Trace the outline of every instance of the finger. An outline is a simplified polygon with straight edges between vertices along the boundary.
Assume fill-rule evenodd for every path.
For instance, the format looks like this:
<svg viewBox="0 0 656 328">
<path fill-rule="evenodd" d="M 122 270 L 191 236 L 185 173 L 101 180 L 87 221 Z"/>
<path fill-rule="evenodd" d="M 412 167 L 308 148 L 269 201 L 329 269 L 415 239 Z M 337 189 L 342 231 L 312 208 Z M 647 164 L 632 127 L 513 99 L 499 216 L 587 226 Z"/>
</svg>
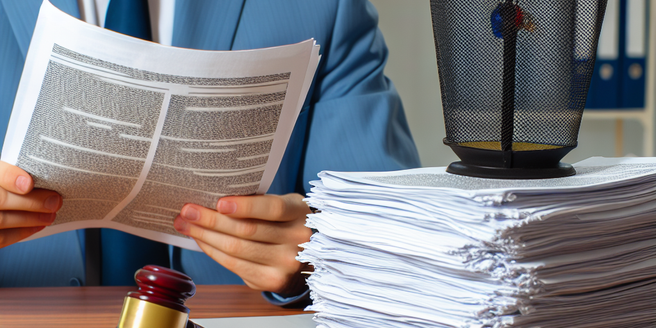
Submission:
<svg viewBox="0 0 656 328">
<path fill-rule="evenodd" d="M 227 269 L 240 276 L 249 287 L 253 289 L 265 291 L 278 292 L 284 289 L 287 285 L 289 278 L 292 274 L 283 271 L 278 268 L 255 263 L 226 254 L 215 248 L 199 240 L 196 240 L 199 246 L 205 253 Z"/>
<path fill-rule="evenodd" d="M 0 248 L 8 246 L 26 238 L 37 232 L 41 231 L 46 226 L 41 226 L 39 227 L 32 227 L 22 228 L 6 229 L 0 230 Z"/>
<path fill-rule="evenodd" d="M 54 213 L 42 213 L 18 211 L 0 211 L 0 229 L 21 228 L 29 227 L 48 226 L 54 221 L 56 214 Z"/>
<path fill-rule="evenodd" d="M 305 219 L 283 222 L 276 222 L 253 219 L 237 219 L 226 216 L 204 207 L 192 204 L 186 204 L 181 211 L 181 217 L 188 222 L 219 232 L 244 239 L 261 242 L 278 244 L 287 243 L 299 244 L 308 241 L 312 233 L 310 229 L 304 226 Z"/>
<path fill-rule="evenodd" d="M 174 223 L 174 227 L 181 233 L 203 242 L 228 255 L 255 263 L 272 266 L 296 266 L 295 257 L 299 250 L 299 248 L 293 245 L 279 245 L 250 241 L 207 229 L 187 222 L 178 217 Z"/>
<path fill-rule="evenodd" d="M 23 170 L 15 166 L 0 160 L 0 188 L 4 189 L 13 193 L 20 194 L 25 194 L 32 190 L 33 186 L 33 180 L 29 174 Z"/>
<path fill-rule="evenodd" d="M 42 189 L 35 189 L 27 195 L 19 195 L 0 189 L 0 210 L 14 210 L 34 212 L 52 213 L 58 211 L 62 204 L 62 199 L 60 195 L 53 191 Z"/>
<path fill-rule="evenodd" d="M 308 205 L 303 201 L 303 197 L 299 194 L 288 194 L 283 196 L 275 195 L 234 196 L 225 197 L 220 199 L 217 204 L 217 211 L 234 218 L 251 218 L 269 221 L 288 221 L 297 219 L 311 213 Z"/>
</svg>

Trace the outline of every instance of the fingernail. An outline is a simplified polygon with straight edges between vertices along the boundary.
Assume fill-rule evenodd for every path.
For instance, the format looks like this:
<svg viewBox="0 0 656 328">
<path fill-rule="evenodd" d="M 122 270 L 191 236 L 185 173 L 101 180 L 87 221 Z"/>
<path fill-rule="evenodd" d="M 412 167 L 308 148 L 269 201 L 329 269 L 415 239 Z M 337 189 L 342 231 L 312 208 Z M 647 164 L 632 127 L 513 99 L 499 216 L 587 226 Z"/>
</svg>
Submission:
<svg viewBox="0 0 656 328">
<path fill-rule="evenodd" d="M 56 195 L 53 195 L 46 199 L 44 204 L 45 208 L 52 211 L 56 211 L 58 209 L 60 202 L 60 196 Z"/>
<path fill-rule="evenodd" d="M 52 223 L 54 220 L 56 216 L 55 213 L 41 213 L 39 216 L 39 220 L 43 222 L 50 223 Z"/>
<path fill-rule="evenodd" d="M 183 212 L 181 214 L 183 218 L 189 221 L 196 221 L 200 219 L 200 212 L 196 209 L 190 206 L 184 208 Z"/>
<path fill-rule="evenodd" d="M 18 190 L 24 193 L 28 191 L 30 182 L 28 178 L 24 176 L 18 176 L 15 182 L 15 184 Z"/>
<path fill-rule="evenodd" d="M 174 227 L 178 232 L 182 233 L 186 233 L 188 229 L 189 224 L 183 220 L 182 221 L 181 217 L 178 217 L 174 222 Z"/>
<path fill-rule="evenodd" d="M 237 206 L 235 202 L 223 200 L 219 200 L 218 207 L 218 211 L 223 214 L 231 214 L 235 212 L 237 208 Z"/>
</svg>

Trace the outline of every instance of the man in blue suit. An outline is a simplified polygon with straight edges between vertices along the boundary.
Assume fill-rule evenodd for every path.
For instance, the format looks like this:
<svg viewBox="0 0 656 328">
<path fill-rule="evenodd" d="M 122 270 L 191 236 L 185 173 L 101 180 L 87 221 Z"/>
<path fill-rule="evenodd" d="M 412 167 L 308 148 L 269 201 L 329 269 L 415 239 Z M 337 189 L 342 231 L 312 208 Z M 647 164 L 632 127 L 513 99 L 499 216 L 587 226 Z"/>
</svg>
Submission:
<svg viewBox="0 0 656 328">
<path fill-rule="evenodd" d="M 293 259 L 299 250 L 297 245 L 310 239 L 311 231 L 304 226 L 305 216 L 311 211 L 302 199 L 320 170 L 359 171 L 395 170 L 420 166 L 418 156 L 410 134 L 399 97 L 393 85 L 383 74 L 387 50 L 377 24 L 377 12 L 367 0 L 176 0 L 172 42 L 173 46 L 212 50 L 234 50 L 259 48 L 294 43 L 313 38 L 321 45 L 322 59 L 275 179 L 267 195 L 227 197 L 220 200 L 214 210 L 191 204 L 185 205 L 175 222 L 177 230 L 196 239 L 204 254 L 155 243 L 111 230 L 102 234 L 102 284 L 131 284 L 134 269 L 155 261 L 186 273 L 200 284 L 245 283 L 255 289 L 277 293 L 267 294 L 273 302 L 288 302 L 278 295 L 293 296 L 303 292 L 302 265 Z M 34 189 L 31 177 L 22 169 L 0 162 L 0 286 L 52 286 L 84 283 L 83 233 L 69 232 L 22 243 L 16 243 L 51 223 L 63 200 L 52 191 Z M 0 0 L 0 126 L 6 127 L 41 0 Z M 73 16 L 80 17 L 79 0 L 50 0 L 54 5 Z"/>
</svg>

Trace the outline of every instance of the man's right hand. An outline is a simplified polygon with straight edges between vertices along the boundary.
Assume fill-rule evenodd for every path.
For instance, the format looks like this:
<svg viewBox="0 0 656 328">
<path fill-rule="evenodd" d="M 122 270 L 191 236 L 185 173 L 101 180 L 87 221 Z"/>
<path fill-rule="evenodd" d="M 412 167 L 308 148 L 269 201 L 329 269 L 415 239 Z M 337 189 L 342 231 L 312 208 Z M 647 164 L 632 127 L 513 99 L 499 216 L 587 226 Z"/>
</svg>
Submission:
<svg viewBox="0 0 656 328">
<path fill-rule="evenodd" d="M 13 244 L 41 230 L 52 223 L 55 218 L 55 212 L 59 210 L 62 205 L 62 199 L 60 195 L 53 191 L 42 189 L 33 189 L 33 180 L 27 172 L 13 165 L 0 161 L 0 248 Z"/>
</svg>

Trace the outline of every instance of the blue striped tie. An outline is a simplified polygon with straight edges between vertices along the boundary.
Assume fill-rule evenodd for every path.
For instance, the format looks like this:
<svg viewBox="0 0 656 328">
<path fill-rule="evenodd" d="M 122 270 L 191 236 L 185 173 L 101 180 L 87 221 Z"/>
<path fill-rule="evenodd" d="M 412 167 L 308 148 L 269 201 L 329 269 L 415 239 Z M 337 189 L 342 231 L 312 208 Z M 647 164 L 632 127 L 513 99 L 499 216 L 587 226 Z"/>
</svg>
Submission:
<svg viewBox="0 0 656 328">
<path fill-rule="evenodd" d="M 151 28 L 149 19 L 148 0 L 111 0 L 108 6 L 105 22 L 105 28 L 113 30 L 117 32 L 143 39 L 148 40 L 152 40 Z"/>
<path fill-rule="evenodd" d="M 169 267 L 168 245 L 145 239 L 116 230 L 108 229 L 85 229 L 85 249 L 86 285 L 134 285 L 134 271 L 148 264 L 154 264 Z M 108 7 L 105 23 L 105 28 L 142 39 L 151 40 L 151 30 L 147 0 L 111 0 Z"/>
</svg>

